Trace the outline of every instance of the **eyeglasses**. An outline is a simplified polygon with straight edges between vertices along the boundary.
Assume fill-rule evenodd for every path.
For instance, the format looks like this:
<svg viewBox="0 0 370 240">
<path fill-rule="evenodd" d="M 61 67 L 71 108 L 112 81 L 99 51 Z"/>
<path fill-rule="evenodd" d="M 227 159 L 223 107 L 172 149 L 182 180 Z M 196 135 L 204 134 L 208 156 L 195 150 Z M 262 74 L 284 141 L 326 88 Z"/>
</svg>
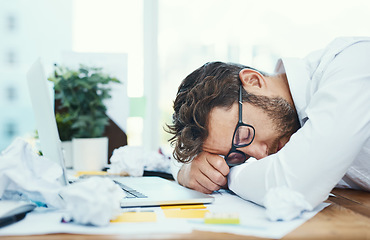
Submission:
<svg viewBox="0 0 370 240">
<path fill-rule="evenodd" d="M 236 149 L 239 148 L 244 147 L 249 145 L 253 142 L 255 135 L 255 131 L 254 127 L 248 124 L 243 123 L 242 118 L 242 85 L 240 85 L 239 94 L 239 120 L 236 126 L 233 136 L 231 149 L 224 159 L 230 167 L 238 165 L 244 163 L 247 159 L 247 157 L 245 153 Z"/>
</svg>

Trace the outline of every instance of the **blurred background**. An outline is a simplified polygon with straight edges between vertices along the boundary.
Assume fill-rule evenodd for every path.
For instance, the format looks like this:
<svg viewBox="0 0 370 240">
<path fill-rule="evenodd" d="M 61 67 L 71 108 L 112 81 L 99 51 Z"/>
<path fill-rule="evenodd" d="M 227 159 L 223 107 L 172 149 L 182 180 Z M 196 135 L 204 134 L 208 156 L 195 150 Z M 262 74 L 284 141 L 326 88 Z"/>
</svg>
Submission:
<svg viewBox="0 0 370 240">
<path fill-rule="evenodd" d="M 15 137 L 32 137 L 35 133 L 35 124 L 25 80 L 27 71 L 31 65 L 38 57 L 42 58 L 47 76 L 53 72 L 53 63 L 61 63 L 64 52 L 122 54 L 127 54 L 127 62 L 122 67 L 126 72 L 122 81 L 127 92 L 126 101 L 118 111 L 127 112 L 127 118 L 121 128 L 127 133 L 129 145 L 142 146 L 150 150 L 160 147 L 169 149 L 168 140 L 170 136 L 164 131 L 165 124 L 171 123 L 172 106 L 179 84 L 188 74 L 208 61 L 216 61 L 237 62 L 255 67 L 267 72 L 273 72 L 277 59 L 281 57 L 303 57 L 312 51 L 323 47 L 338 36 L 370 36 L 370 0 L 315 0 L 307 1 L 287 0 L 271 1 L 263 0 L 120 0 L 0 0 L 0 151 L 6 148 Z"/>
</svg>

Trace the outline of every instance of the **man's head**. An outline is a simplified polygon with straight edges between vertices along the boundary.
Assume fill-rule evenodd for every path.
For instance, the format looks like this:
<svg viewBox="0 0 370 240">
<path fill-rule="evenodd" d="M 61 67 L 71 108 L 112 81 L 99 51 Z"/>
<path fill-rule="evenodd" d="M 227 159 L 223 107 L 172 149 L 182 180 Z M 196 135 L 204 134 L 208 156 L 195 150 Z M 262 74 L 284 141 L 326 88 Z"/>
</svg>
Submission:
<svg viewBox="0 0 370 240">
<path fill-rule="evenodd" d="M 203 151 L 225 156 L 231 148 L 231 144 L 235 127 L 238 121 L 238 104 L 239 88 L 242 84 L 243 108 L 242 121 L 253 126 L 256 133 L 255 138 L 249 146 L 238 149 L 246 154 L 247 158 L 251 156 L 258 159 L 278 151 L 289 139 L 290 135 L 296 131 L 299 126 L 296 113 L 293 104 L 284 98 L 287 94 L 282 94 L 277 90 L 270 89 L 276 84 L 266 83 L 277 79 L 255 69 L 237 64 L 217 62 L 212 62 L 204 65 L 193 72 L 184 79 L 179 88 L 174 104 L 173 125 L 169 126 L 169 132 L 175 135 L 170 139 L 174 147 L 174 157 L 181 162 L 190 161 L 194 156 Z"/>
</svg>

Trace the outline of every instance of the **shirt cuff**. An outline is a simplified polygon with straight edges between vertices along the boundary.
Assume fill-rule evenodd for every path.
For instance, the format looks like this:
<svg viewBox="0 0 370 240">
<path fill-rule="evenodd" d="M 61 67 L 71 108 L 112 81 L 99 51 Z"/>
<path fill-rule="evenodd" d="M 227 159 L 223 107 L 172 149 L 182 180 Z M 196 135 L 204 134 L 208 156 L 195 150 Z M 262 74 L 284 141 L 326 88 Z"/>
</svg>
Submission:
<svg viewBox="0 0 370 240">
<path fill-rule="evenodd" d="M 172 158 L 171 157 L 171 162 L 170 169 L 173 177 L 176 182 L 178 182 L 177 178 L 179 170 L 180 170 L 183 165 L 183 163 L 179 162 L 176 160 Z"/>
</svg>

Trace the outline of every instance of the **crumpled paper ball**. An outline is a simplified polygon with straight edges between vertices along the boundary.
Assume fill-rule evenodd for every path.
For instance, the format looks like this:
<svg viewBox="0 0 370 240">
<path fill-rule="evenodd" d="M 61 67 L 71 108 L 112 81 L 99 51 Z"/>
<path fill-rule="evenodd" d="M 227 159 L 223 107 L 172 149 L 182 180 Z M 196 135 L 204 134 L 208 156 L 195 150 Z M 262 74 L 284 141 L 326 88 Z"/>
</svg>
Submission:
<svg viewBox="0 0 370 240">
<path fill-rule="evenodd" d="M 153 151 L 145 151 L 142 147 L 134 146 L 127 146 L 127 145 L 114 150 L 111 158 L 110 159 L 111 164 L 109 166 L 108 172 L 114 174 L 119 174 L 126 173 L 131 176 L 143 176 L 144 170 L 165 172 L 170 174 L 171 157 L 164 154 L 160 151 L 157 152 Z"/>
<path fill-rule="evenodd" d="M 40 205 L 45 205 L 51 207 L 60 208 L 63 204 L 58 194 L 59 190 L 63 187 L 58 178 L 62 176 L 62 168 L 56 163 L 44 157 L 37 154 L 30 144 L 21 138 L 16 138 L 7 149 L 2 152 L 0 156 L 0 197 L 1 199 L 32 201 Z"/>
<path fill-rule="evenodd" d="M 314 208 L 307 202 L 302 194 L 298 192 L 292 190 L 285 186 L 283 187 L 278 187 L 270 189 L 266 194 L 264 200 L 264 205 L 266 209 L 266 213 L 268 217 L 271 221 L 288 221 L 298 217 L 305 211 L 310 211 Z"/>
<path fill-rule="evenodd" d="M 37 154 L 30 144 L 21 138 L 17 138 L 8 148 L 1 153 L 0 158 L 0 198 L 5 199 L 31 201 L 43 206 L 66 210 L 65 220 L 69 221 L 73 220 L 74 223 L 101 226 L 106 225 L 120 213 L 120 201 L 125 195 L 122 189 L 109 178 L 96 177 L 80 180 L 72 184 L 65 186 L 57 179 L 62 176 L 62 169 L 60 165 L 44 157 Z"/>
<path fill-rule="evenodd" d="M 71 221 L 78 224 L 100 226 L 105 226 L 120 213 L 120 200 L 125 197 L 125 194 L 121 188 L 110 179 L 105 177 L 92 177 L 86 179 L 80 180 L 63 188 L 60 192 L 60 194 L 64 201 L 67 213 L 64 217 L 64 221 L 69 222 Z"/>
</svg>

